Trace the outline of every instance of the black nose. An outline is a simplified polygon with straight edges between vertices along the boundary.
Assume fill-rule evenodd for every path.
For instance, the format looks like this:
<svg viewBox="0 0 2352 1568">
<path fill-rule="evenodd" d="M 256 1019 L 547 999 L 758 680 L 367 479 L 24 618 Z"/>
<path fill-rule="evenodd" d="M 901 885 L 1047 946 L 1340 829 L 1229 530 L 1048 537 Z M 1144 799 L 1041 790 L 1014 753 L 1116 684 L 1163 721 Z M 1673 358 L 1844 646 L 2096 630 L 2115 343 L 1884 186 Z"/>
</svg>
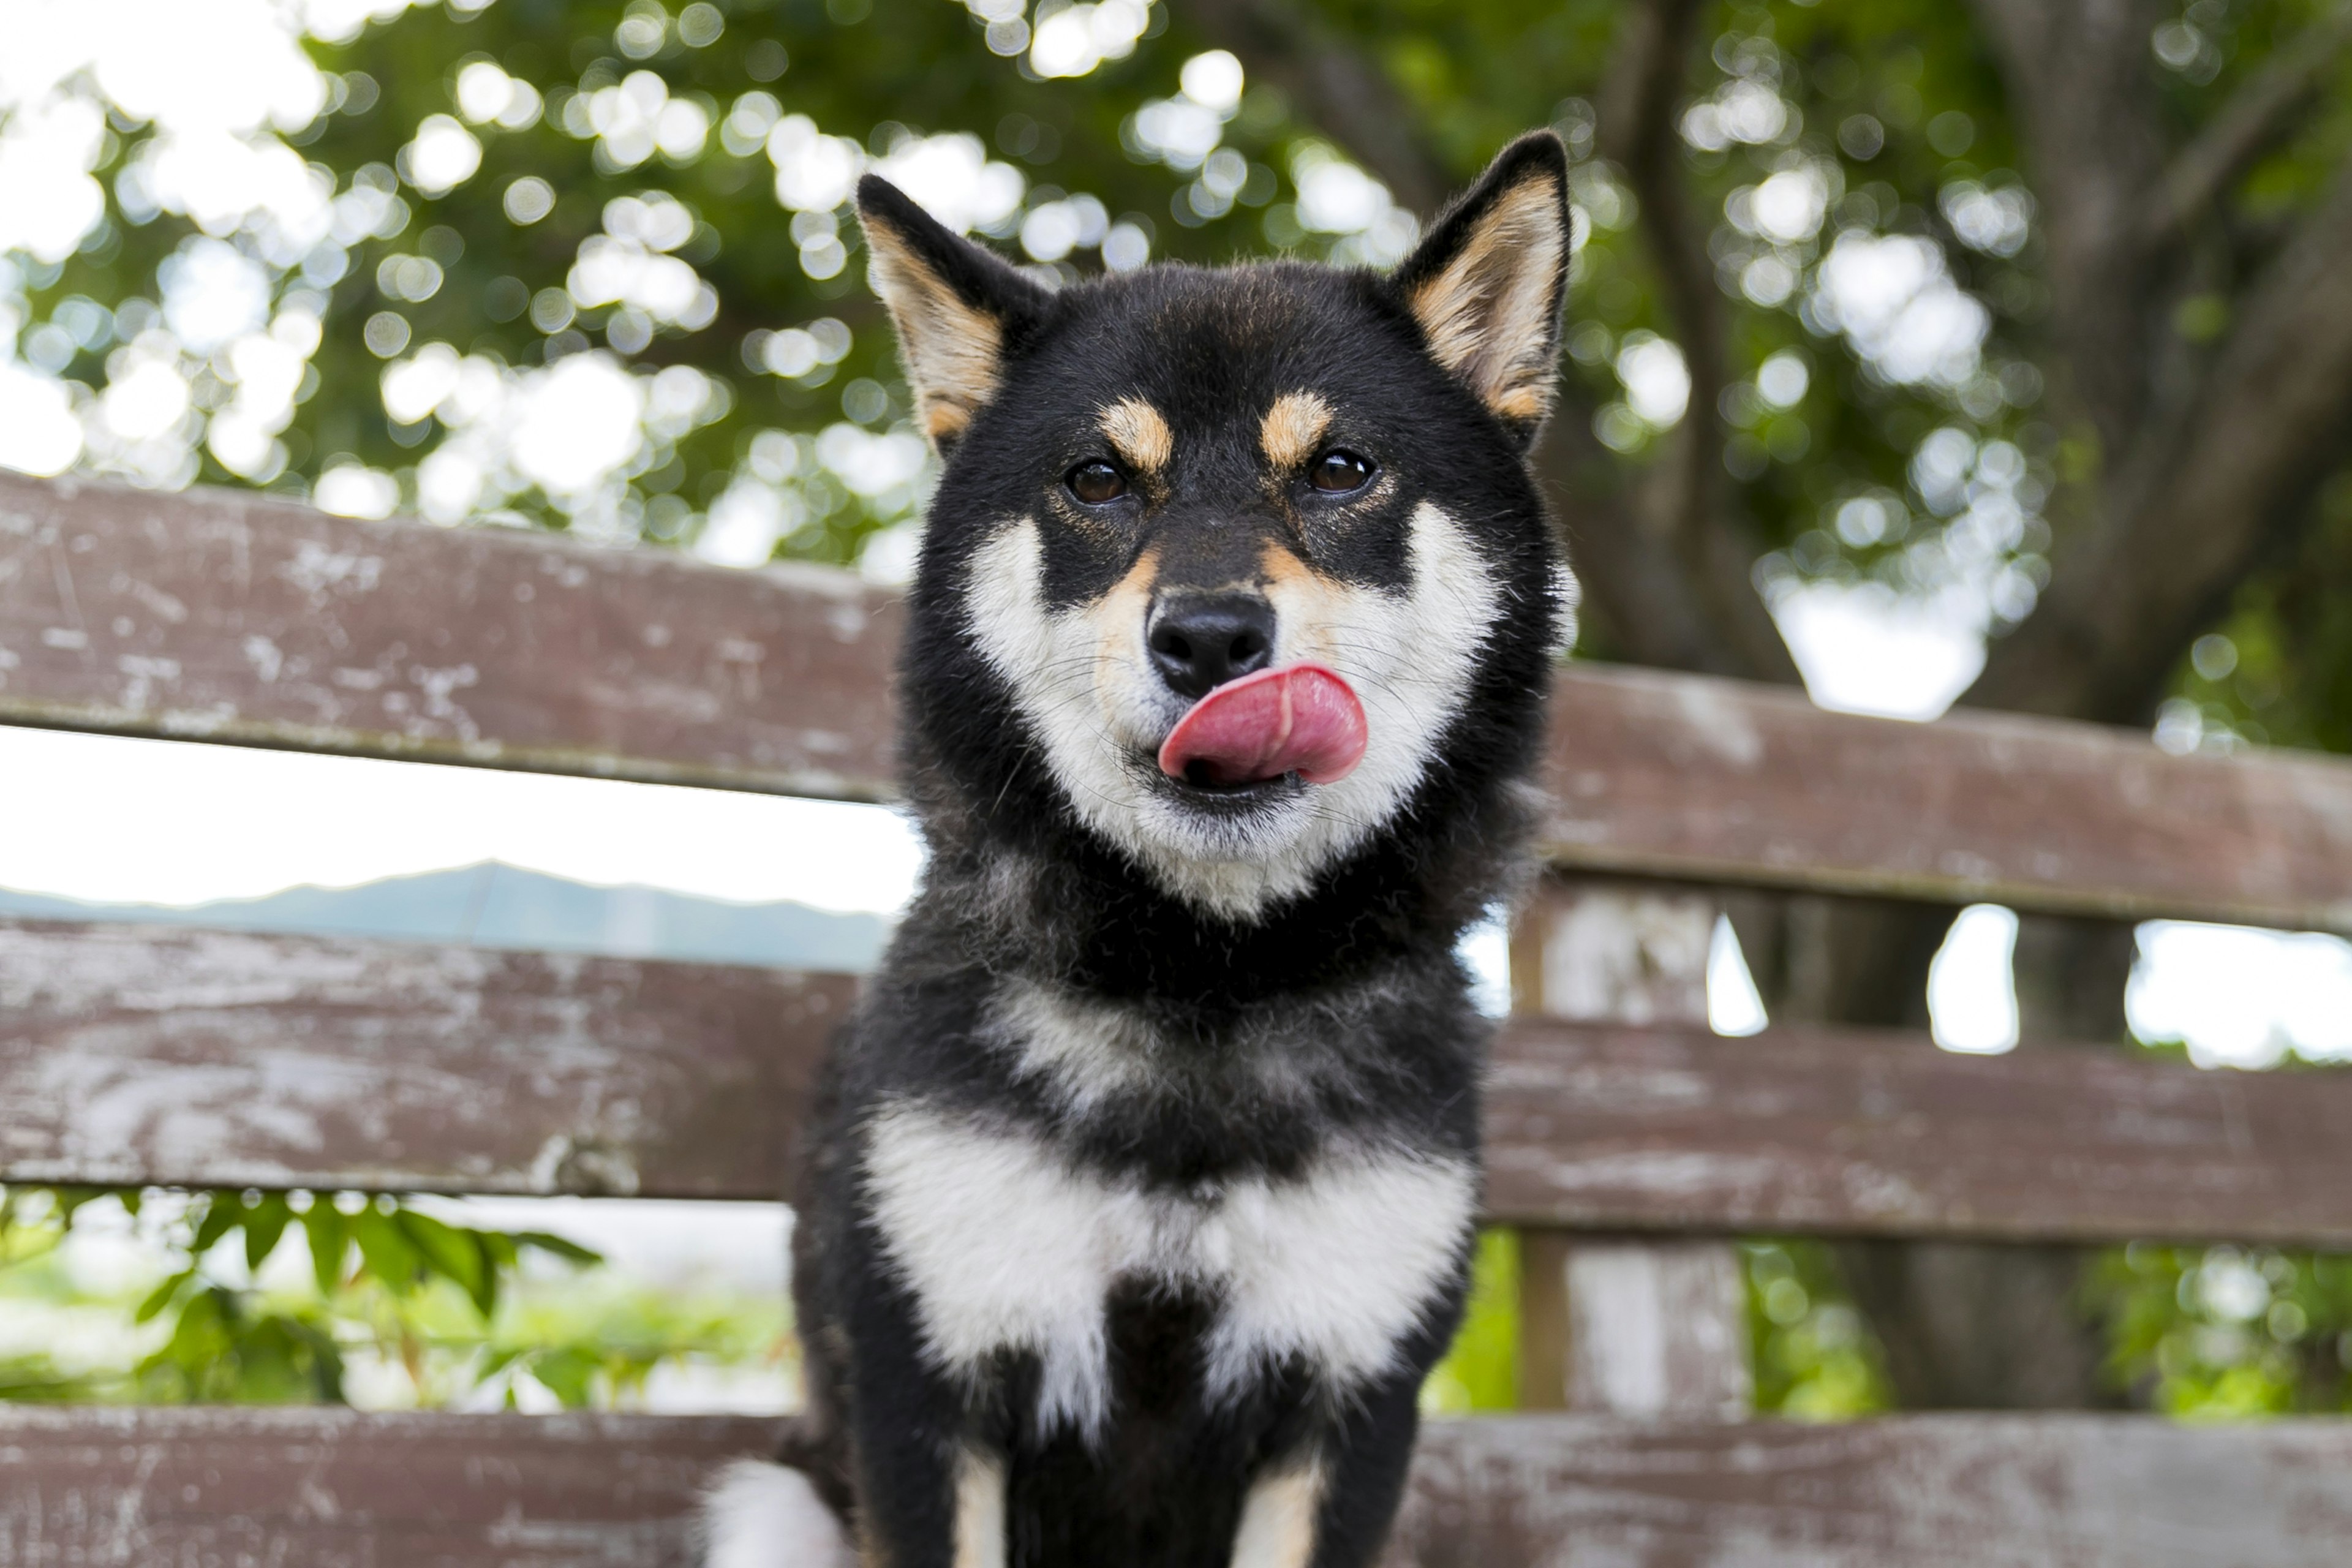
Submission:
<svg viewBox="0 0 2352 1568">
<path fill-rule="evenodd" d="M 1165 598 L 1152 614 L 1146 642 L 1153 663 L 1170 688 L 1186 698 L 1196 700 L 1219 685 L 1265 668 L 1271 659 L 1276 625 L 1274 607 L 1260 596 L 1244 594 L 1193 595 Z"/>
</svg>

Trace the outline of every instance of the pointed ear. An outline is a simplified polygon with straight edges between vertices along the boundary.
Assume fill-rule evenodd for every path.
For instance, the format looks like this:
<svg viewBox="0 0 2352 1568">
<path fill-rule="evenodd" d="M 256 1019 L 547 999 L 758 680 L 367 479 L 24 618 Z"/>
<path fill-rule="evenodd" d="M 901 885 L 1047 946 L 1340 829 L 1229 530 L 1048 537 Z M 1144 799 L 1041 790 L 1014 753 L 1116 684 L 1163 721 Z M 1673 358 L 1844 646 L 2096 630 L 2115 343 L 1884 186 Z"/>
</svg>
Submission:
<svg viewBox="0 0 2352 1568">
<path fill-rule="evenodd" d="M 869 174 L 857 186 L 857 206 L 871 262 L 871 279 L 893 320 L 921 426 L 936 447 L 949 446 L 995 392 L 1007 349 L 1043 312 L 1048 297 L 1037 285 L 982 247 L 947 229 L 889 182 Z"/>
<path fill-rule="evenodd" d="M 1453 205 L 1392 276 L 1390 286 L 1420 324 L 1433 357 L 1525 443 L 1530 443 L 1552 404 L 1560 314 L 1570 249 L 1566 153 L 1559 138 L 1548 131 L 1524 135 L 1498 155 L 1475 187 Z"/>
</svg>

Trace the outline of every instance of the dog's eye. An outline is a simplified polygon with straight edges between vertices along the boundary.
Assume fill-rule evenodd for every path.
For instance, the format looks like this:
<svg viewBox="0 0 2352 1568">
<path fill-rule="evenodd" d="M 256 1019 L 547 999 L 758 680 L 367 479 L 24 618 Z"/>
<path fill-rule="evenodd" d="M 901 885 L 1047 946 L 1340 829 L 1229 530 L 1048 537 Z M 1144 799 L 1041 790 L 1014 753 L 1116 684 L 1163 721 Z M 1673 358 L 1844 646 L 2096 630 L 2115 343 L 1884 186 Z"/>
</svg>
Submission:
<svg viewBox="0 0 2352 1568">
<path fill-rule="evenodd" d="M 1118 499 L 1127 493 L 1125 478 L 1117 468 L 1107 462 L 1097 460 L 1079 464 L 1066 476 L 1066 485 L 1077 500 L 1087 505 L 1101 505 Z"/>
<path fill-rule="evenodd" d="M 1370 481 L 1376 470 L 1370 460 L 1351 451 L 1335 448 L 1318 458 L 1309 470 L 1309 481 L 1317 490 L 1334 494 L 1349 492 L 1361 489 Z"/>
</svg>

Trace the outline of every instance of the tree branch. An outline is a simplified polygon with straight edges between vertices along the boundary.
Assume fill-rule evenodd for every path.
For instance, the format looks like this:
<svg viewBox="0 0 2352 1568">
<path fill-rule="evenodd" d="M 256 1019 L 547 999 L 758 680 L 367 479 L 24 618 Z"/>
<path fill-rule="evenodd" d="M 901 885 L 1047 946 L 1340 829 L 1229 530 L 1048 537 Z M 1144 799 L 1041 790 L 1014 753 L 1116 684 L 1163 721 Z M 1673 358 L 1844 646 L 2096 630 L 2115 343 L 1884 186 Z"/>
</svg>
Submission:
<svg viewBox="0 0 2352 1568">
<path fill-rule="evenodd" d="M 2275 50 L 2261 69 L 2239 87 L 2219 111 L 2173 160 L 2147 215 L 2146 238 L 2152 245 L 2169 239 L 2207 210 L 2223 190 L 2287 129 L 2291 117 L 2311 99 L 2323 74 L 2334 66 L 2352 37 L 2352 5 L 2342 5 Z"/>
<path fill-rule="evenodd" d="M 2052 586 L 2032 616 L 1990 649 L 1986 668 L 1967 699 L 1970 703 L 2117 722 L 2144 723 L 2181 650 L 2281 529 L 2295 522 L 2315 485 L 2339 457 L 2352 409 L 2352 271 L 2341 260 L 2352 245 L 2352 164 L 2346 165 L 2325 197 L 2240 305 L 2238 322 L 2190 401 L 2143 435 L 2127 463 L 2106 485 L 2097 510 L 2056 552 Z"/>
<path fill-rule="evenodd" d="M 1679 569 L 1694 626 L 1679 626 L 1669 641 L 1683 652 L 1658 663 L 1786 682 L 1797 680 L 1796 668 L 1750 577 L 1756 548 L 1734 521 L 1722 458 L 1725 437 L 1718 404 L 1728 380 L 1727 314 L 1701 220 L 1692 212 L 1685 184 L 1675 116 L 1705 6 L 1697 0 L 1651 0 L 1631 12 L 1600 108 L 1601 150 L 1624 169 L 1679 335 L 1692 385 L 1687 412 L 1634 493 L 1632 524 L 1640 539 L 1656 541 Z M 1634 540 L 1617 542 L 1632 565 Z M 1641 569 L 1654 577 L 1657 564 L 1645 563 Z"/>
<path fill-rule="evenodd" d="M 1753 668 L 1723 634 L 1664 531 L 1653 522 L 1624 461 L 1601 447 L 1591 433 L 1591 407 L 1568 388 L 1535 453 L 1535 470 L 1566 531 L 1569 557 L 1584 589 L 1584 612 L 1596 625 L 1611 654 L 1639 665 L 1728 676 L 1750 676 Z"/>
<path fill-rule="evenodd" d="M 1379 63 L 1293 0 L 1192 0 L 1185 15 L 1203 34 L 1241 58 L 1248 75 L 1280 89 L 1390 189 L 1399 202 L 1428 219 L 1439 212 L 1454 184 L 1418 132 L 1419 119 Z"/>
<path fill-rule="evenodd" d="M 1973 0 L 1979 25 L 2000 64 L 2042 216 L 2052 297 L 2053 401 L 2067 425 L 2088 424 L 2111 462 L 2130 447 L 2153 384 L 2150 361 L 2158 259 L 2145 241 L 2144 213 L 2162 167 L 2160 109 L 2146 58 L 2150 29 L 2163 16 L 2165 0 L 2105 0 L 2097 4 L 2052 4 L 2050 0 Z"/>
</svg>

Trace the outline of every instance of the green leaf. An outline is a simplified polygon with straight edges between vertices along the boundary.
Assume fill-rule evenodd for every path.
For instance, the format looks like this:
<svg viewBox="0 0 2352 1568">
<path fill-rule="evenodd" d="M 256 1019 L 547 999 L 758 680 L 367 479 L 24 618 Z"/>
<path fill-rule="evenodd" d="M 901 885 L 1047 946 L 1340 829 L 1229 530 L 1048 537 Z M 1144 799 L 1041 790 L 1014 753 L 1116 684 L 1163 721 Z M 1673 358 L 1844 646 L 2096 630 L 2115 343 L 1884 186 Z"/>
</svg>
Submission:
<svg viewBox="0 0 2352 1568">
<path fill-rule="evenodd" d="M 310 1247 L 315 1279 L 322 1295 L 331 1297 L 341 1288 L 344 1263 L 350 1241 L 350 1229 L 346 1216 L 335 1207 L 328 1195 L 320 1194 L 300 1217 Z"/>
<path fill-rule="evenodd" d="M 601 1368 L 600 1359 L 583 1349 L 566 1347 L 537 1354 L 529 1361 L 527 1371 L 569 1408 L 581 1408 L 592 1403 L 593 1376 Z"/>
<path fill-rule="evenodd" d="M 474 1232 L 457 1227 L 422 1213 L 404 1208 L 394 1217 L 425 1260 L 427 1270 L 454 1280 L 472 1300 L 486 1318 L 495 1301 L 496 1274 Z"/>
<path fill-rule="evenodd" d="M 601 1264 L 604 1260 L 602 1254 L 562 1237 L 541 1232 L 529 1231 L 508 1233 L 509 1239 L 519 1246 L 526 1246 L 547 1252 L 572 1263 L 584 1266 Z"/>
<path fill-rule="evenodd" d="M 416 1287 L 425 1260 L 394 1219 L 372 1206 L 351 1217 L 352 1231 L 369 1271 L 383 1285 L 397 1293 L 405 1293 Z"/>
<path fill-rule="evenodd" d="M 234 1228 L 243 1222 L 245 1213 L 236 1193 L 214 1192 L 206 1195 L 205 1210 L 191 1245 L 192 1257 L 200 1258 Z"/>
<path fill-rule="evenodd" d="M 192 1267 L 168 1278 L 143 1300 L 135 1310 L 133 1322 L 142 1324 L 150 1321 L 165 1309 L 195 1274 Z"/>
<path fill-rule="evenodd" d="M 245 1253 L 249 1269 L 258 1270 L 277 1246 L 293 1214 L 283 1194 L 269 1194 L 254 1208 L 247 1213 L 245 1219 Z"/>
</svg>

